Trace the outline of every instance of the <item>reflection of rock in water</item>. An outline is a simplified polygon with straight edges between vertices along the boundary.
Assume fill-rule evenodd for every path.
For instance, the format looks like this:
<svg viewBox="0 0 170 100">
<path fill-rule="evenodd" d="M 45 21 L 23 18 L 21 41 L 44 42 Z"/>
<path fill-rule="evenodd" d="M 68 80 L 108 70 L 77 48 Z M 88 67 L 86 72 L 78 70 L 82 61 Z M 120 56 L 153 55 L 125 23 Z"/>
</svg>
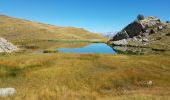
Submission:
<svg viewBox="0 0 170 100">
<path fill-rule="evenodd" d="M 137 55 L 150 54 L 158 54 L 162 52 L 159 51 L 155 51 L 149 48 L 143 48 L 137 47 L 133 47 L 119 46 L 114 46 L 113 49 L 119 54 L 133 54 Z"/>
</svg>

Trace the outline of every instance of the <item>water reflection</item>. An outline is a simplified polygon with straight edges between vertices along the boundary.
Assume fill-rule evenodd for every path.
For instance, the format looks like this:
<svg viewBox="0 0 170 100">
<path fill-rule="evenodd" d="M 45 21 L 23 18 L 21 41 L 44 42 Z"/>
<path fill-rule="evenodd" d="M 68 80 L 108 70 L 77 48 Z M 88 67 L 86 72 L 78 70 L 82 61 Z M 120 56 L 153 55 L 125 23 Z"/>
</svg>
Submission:
<svg viewBox="0 0 170 100">
<path fill-rule="evenodd" d="M 107 45 L 108 44 L 100 43 L 93 43 L 91 44 L 90 44 L 86 46 L 79 48 L 62 48 L 56 49 L 60 52 L 69 53 L 90 53 L 105 54 L 115 54 L 116 52 L 112 49 L 113 48 Z"/>
<path fill-rule="evenodd" d="M 114 46 L 113 49 L 116 53 L 121 54 L 126 54 L 139 55 L 152 54 L 160 54 L 164 53 L 164 51 L 160 51 L 154 50 L 150 48 L 146 48 L 134 47 L 118 46 Z"/>
</svg>

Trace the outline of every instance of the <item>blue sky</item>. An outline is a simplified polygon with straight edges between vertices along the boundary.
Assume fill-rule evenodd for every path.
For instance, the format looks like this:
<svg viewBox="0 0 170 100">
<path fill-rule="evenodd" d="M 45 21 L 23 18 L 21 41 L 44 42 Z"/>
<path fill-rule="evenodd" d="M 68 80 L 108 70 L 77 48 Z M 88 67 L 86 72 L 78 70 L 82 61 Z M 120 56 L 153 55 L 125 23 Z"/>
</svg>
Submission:
<svg viewBox="0 0 170 100">
<path fill-rule="evenodd" d="M 26 19 L 34 21 L 46 23 L 55 25 L 60 26 L 70 26 L 82 28 L 86 29 L 93 32 L 103 32 L 118 31 L 120 30 L 129 23 L 135 19 L 138 14 L 142 14 L 148 16 L 153 15 L 151 16 L 156 16 L 160 18 L 165 21 L 170 19 L 170 0 L 0 0 L 0 13 L 3 14 L 14 17 Z"/>
</svg>

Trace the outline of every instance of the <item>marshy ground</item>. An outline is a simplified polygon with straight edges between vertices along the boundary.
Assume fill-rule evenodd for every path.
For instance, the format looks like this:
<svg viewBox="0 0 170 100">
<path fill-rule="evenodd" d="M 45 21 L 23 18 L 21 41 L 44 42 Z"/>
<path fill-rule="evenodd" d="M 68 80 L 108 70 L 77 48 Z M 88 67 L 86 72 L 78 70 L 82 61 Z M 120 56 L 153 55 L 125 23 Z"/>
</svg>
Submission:
<svg viewBox="0 0 170 100">
<path fill-rule="evenodd" d="M 117 55 L 107 54 L 69 54 L 61 53 L 33 54 L 34 51 L 43 50 L 61 47 L 80 47 L 88 44 L 87 42 L 71 43 L 64 43 L 44 41 L 45 42 L 29 42 L 25 42 L 15 42 L 18 46 L 23 47 L 21 51 L 17 53 L 9 54 L 1 54 L 0 59 L 0 87 L 12 87 L 16 89 L 17 93 L 12 96 L 0 98 L 4 100 L 166 100 L 170 99 L 170 53 L 159 55 L 123 55 L 115 54 Z M 144 83 L 152 80 L 152 84 L 146 84 Z"/>
</svg>

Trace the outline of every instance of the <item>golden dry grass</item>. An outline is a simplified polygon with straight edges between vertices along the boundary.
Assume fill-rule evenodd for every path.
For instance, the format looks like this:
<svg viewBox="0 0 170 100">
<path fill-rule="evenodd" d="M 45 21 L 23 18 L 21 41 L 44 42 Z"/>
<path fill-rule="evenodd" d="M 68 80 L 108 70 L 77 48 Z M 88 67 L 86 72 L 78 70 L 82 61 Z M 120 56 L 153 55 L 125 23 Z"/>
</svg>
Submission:
<svg viewBox="0 0 170 100">
<path fill-rule="evenodd" d="M 61 53 L 36 55 L 38 54 L 19 54 L 15 54 L 0 56 L 1 75 L 0 83 L 0 87 L 12 87 L 16 88 L 17 92 L 14 96 L 2 98 L 2 99 L 7 100 L 56 100 L 132 100 L 147 100 L 151 99 L 158 100 L 165 99 L 163 100 L 169 99 L 170 89 L 170 71 L 170 56 L 160 55 L 136 56 L 114 55 L 83 54 L 67 54 Z M 142 84 L 142 82 L 148 80 L 153 80 L 153 86 L 147 87 Z"/>
<path fill-rule="evenodd" d="M 5 39 L 14 41 L 19 40 L 41 40 L 58 39 L 81 39 L 79 40 L 86 39 L 105 39 L 105 38 L 97 34 L 94 34 L 83 29 L 71 27 L 61 27 L 45 24 L 40 23 L 36 22 L 29 21 L 21 19 L 14 18 L 6 16 L 0 15 L 0 31 L 1 29 L 0 36 L 4 37 L 2 38 L 7 38 Z"/>
</svg>

